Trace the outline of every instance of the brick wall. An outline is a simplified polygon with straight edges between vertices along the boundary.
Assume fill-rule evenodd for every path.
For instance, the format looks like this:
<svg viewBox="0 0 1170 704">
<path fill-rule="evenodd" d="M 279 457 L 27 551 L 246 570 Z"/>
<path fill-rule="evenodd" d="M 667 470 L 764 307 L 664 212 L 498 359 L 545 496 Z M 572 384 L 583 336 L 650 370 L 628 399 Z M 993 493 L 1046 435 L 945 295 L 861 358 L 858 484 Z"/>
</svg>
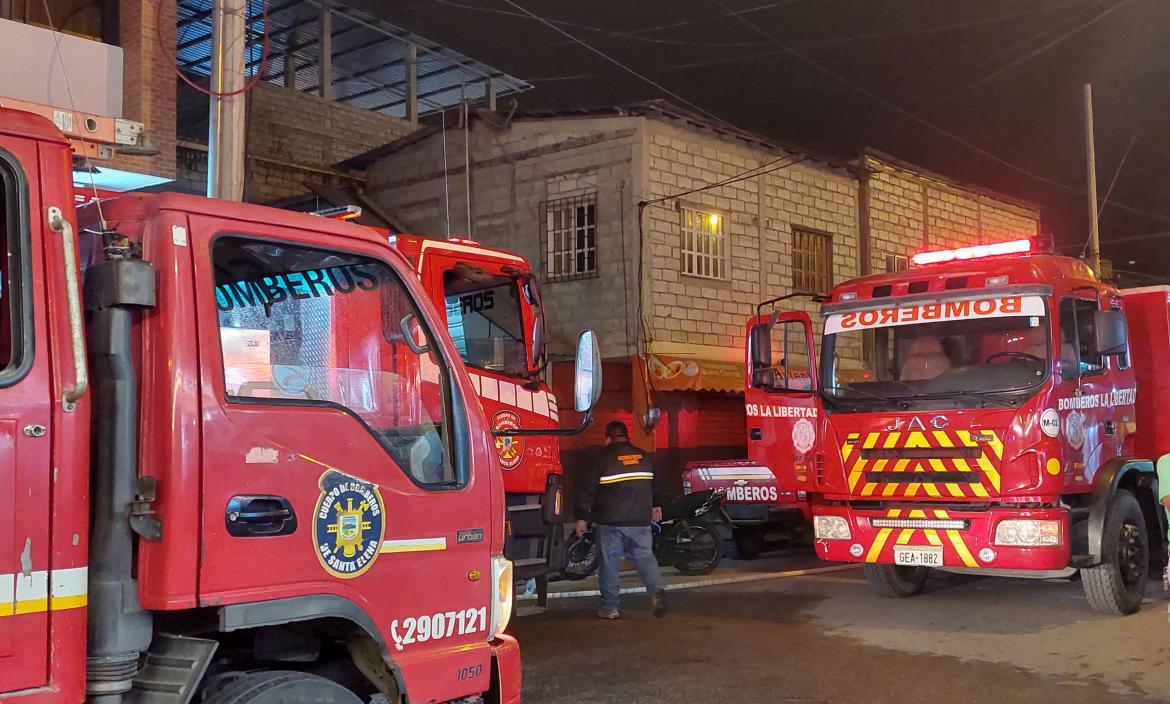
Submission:
<svg viewBox="0 0 1170 704">
<path fill-rule="evenodd" d="M 1036 234 L 1039 230 L 1040 216 L 1038 207 L 1016 202 L 971 188 L 950 183 L 943 179 L 868 155 L 859 160 L 868 177 L 871 272 L 886 272 L 886 255 L 908 255 L 926 248 L 943 248 L 998 241 Z"/>
<path fill-rule="evenodd" d="M 414 129 L 407 121 L 268 83 L 259 83 L 248 95 L 247 120 L 247 156 L 245 196 L 248 201 L 266 203 L 306 193 L 305 181 L 340 183 L 353 180 L 331 168 L 333 164 L 395 140 Z"/>
<path fill-rule="evenodd" d="M 123 118 L 141 122 L 145 125 L 145 135 L 158 151 L 158 155 L 147 157 L 118 156 L 110 163 L 112 167 L 171 178 L 176 176 L 176 76 L 174 70 L 173 46 L 166 52 L 158 43 L 158 26 L 163 27 L 163 36 L 174 36 L 176 21 L 176 0 L 161 0 L 146 2 L 139 0 L 120 0 L 118 5 L 119 19 L 119 38 L 123 53 Z"/>
<path fill-rule="evenodd" d="M 649 206 L 646 211 L 647 280 L 646 305 L 651 341 L 656 344 L 684 344 L 720 348 L 744 349 L 744 326 L 760 301 L 793 292 L 793 229 L 802 227 L 831 237 L 833 258 L 831 284 L 857 275 L 857 182 L 847 171 L 808 159 L 767 173 L 772 167 L 763 167 L 761 175 Z M 653 199 L 722 181 L 782 158 L 782 154 L 756 146 L 738 144 L 679 125 L 648 120 L 648 197 Z M 726 277 L 716 281 L 683 274 L 681 208 L 688 207 L 719 214 L 728 239 L 730 269 Z M 816 310 L 811 302 L 795 300 L 784 307 Z M 794 157 L 777 162 L 773 168 L 788 164 Z"/>
<path fill-rule="evenodd" d="M 472 223 L 468 232 L 464 132 L 452 126 L 447 131 L 447 192 L 452 236 L 469 236 L 485 244 L 516 252 L 529 259 L 537 271 L 541 271 L 546 202 L 551 199 L 596 194 L 598 277 L 567 281 L 551 281 L 541 272 L 553 354 L 572 354 L 578 331 L 592 327 L 600 336 L 603 355 L 610 358 L 629 355 L 636 337 L 636 256 L 637 234 L 634 203 L 641 196 L 632 189 L 634 165 L 641 141 L 638 117 L 602 119 L 548 120 L 518 120 L 504 130 L 475 120 L 470 134 Z M 441 132 L 391 154 L 368 170 L 368 193 L 414 233 L 442 237 L 447 232 Z"/>
</svg>

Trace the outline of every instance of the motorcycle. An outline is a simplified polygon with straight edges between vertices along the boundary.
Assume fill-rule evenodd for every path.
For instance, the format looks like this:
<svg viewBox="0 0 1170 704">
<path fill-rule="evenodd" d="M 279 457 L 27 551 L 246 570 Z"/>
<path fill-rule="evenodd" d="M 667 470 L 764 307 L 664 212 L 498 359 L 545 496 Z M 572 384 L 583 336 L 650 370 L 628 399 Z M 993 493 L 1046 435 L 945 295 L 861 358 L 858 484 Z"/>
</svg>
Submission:
<svg viewBox="0 0 1170 704">
<path fill-rule="evenodd" d="M 726 493 L 724 488 L 687 494 L 671 506 L 663 507 L 663 521 L 651 524 L 653 535 L 653 552 L 660 566 L 673 566 L 683 575 L 696 576 L 710 574 L 722 559 L 724 535 L 730 535 L 731 521 L 720 504 Z M 595 530 L 592 526 L 583 534 L 573 539 L 565 549 L 566 562 L 560 571 L 563 578 L 574 581 L 584 579 L 597 571 L 601 562 Z"/>
</svg>

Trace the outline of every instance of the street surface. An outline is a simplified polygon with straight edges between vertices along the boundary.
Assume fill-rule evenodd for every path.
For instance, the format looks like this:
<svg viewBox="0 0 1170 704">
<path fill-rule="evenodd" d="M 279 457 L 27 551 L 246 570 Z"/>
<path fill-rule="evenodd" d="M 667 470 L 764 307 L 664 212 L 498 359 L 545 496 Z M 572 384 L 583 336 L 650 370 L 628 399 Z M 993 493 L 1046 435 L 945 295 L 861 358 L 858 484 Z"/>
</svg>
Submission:
<svg viewBox="0 0 1170 704">
<path fill-rule="evenodd" d="M 1109 702 L 1145 703 L 1170 701 L 1170 624 L 1160 583 L 1152 586 L 1141 613 L 1120 620 L 1095 615 L 1084 601 L 1079 582 L 1021 580 L 942 575 L 929 581 L 926 594 L 907 600 L 887 600 L 871 595 L 858 569 L 849 569 L 670 591 L 670 613 L 661 620 L 650 616 L 646 594 L 623 594 L 622 620 L 605 623 L 594 618 L 596 598 L 554 598 L 547 610 L 518 618 L 511 628 L 523 647 L 525 704 L 574 704 L 581 702 L 665 704 L 874 702 L 890 704 L 1004 702 L 1071 704 Z M 725 562 L 708 580 L 759 576 L 763 573 L 826 567 L 807 554 L 789 553 L 751 562 Z M 596 589 L 595 580 L 554 584 L 554 591 Z M 672 573 L 671 584 L 697 581 Z"/>
</svg>

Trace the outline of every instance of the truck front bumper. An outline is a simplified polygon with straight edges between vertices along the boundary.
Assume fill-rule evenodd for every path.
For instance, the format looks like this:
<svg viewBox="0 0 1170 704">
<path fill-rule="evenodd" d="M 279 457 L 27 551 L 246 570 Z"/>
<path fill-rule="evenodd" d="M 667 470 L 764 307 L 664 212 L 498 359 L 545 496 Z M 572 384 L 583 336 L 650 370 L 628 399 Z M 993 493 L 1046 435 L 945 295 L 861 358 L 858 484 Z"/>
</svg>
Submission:
<svg viewBox="0 0 1170 704">
<path fill-rule="evenodd" d="M 492 685 L 493 689 L 485 696 L 485 704 L 518 704 L 521 700 L 521 661 L 519 643 L 512 637 L 506 634 L 501 634 L 491 641 L 492 659 L 494 670 Z"/>
<path fill-rule="evenodd" d="M 924 552 L 941 553 L 941 567 L 1023 570 L 1059 570 L 1068 566 L 1069 557 L 1068 512 L 1060 508 L 1032 509 L 997 508 L 975 511 L 936 508 L 926 505 L 858 509 L 843 505 L 820 505 L 813 508 L 814 520 L 816 516 L 840 516 L 847 522 L 850 534 L 848 538 L 817 538 L 814 544 L 820 559 L 831 561 L 895 564 L 895 552 L 906 555 L 904 548 L 917 548 Z M 1004 545 L 995 543 L 997 527 L 1004 520 L 1054 520 L 1059 522 L 1059 541 L 1057 545 L 1035 546 Z"/>
</svg>

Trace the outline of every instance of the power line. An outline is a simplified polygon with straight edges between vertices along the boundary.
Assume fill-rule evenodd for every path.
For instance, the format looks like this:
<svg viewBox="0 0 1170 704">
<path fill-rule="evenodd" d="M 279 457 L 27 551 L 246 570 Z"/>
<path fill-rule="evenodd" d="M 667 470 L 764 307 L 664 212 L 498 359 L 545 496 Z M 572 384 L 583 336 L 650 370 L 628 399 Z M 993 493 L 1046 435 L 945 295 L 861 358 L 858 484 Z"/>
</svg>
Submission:
<svg viewBox="0 0 1170 704">
<path fill-rule="evenodd" d="M 734 127 L 729 123 L 682 96 L 614 58 L 573 35 L 544 18 L 533 13 L 512 0 L 503 0 L 508 4 L 535 20 L 536 20 L 609 62 L 679 101 L 698 112 L 719 123 Z"/>
<path fill-rule="evenodd" d="M 1085 195 L 1081 189 L 1035 172 L 1007 160 L 970 141 L 943 128 L 877 94 L 861 85 L 839 74 L 783 42 L 763 28 L 753 24 L 740 17 L 738 19 L 752 30 L 769 39 L 777 46 L 802 63 L 827 76 L 850 89 L 958 144 L 962 145 L 988 159 L 1036 180 L 1079 195 Z M 1170 215 L 1134 207 L 1115 202 L 1115 207 L 1137 214 L 1170 221 Z M 716 5 L 726 11 L 726 7 L 721 0 L 710 0 Z M 1118 6 L 1126 4 L 1132 0 L 1119 0 Z"/>
</svg>

